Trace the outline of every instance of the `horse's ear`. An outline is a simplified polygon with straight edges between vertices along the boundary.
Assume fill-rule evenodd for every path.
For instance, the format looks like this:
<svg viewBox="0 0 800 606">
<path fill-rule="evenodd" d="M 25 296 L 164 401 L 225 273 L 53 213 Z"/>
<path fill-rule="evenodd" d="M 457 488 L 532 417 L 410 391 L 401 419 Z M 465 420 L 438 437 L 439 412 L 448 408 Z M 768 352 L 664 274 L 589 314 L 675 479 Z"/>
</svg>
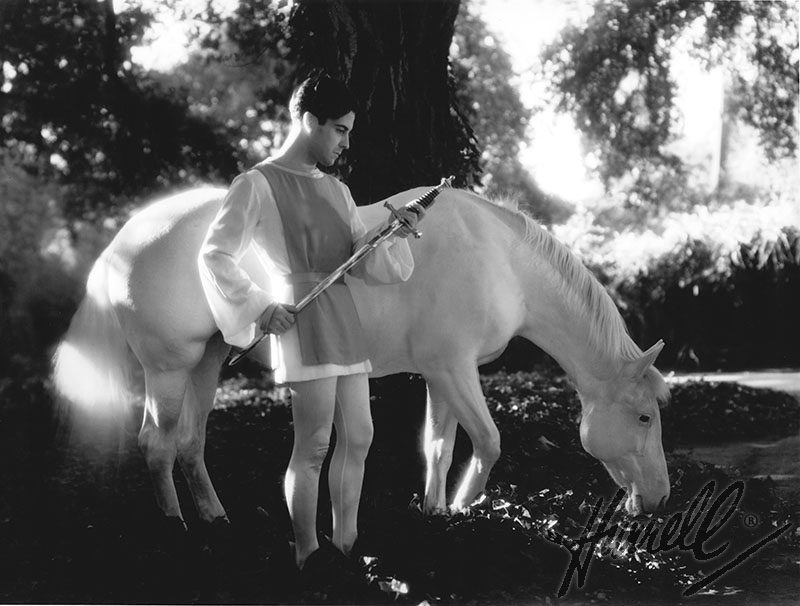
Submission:
<svg viewBox="0 0 800 606">
<path fill-rule="evenodd" d="M 625 375 L 633 379 L 640 379 L 651 365 L 652 366 L 665 345 L 662 339 L 655 344 L 641 355 L 641 357 L 636 360 L 628 362 L 624 371 Z"/>
</svg>

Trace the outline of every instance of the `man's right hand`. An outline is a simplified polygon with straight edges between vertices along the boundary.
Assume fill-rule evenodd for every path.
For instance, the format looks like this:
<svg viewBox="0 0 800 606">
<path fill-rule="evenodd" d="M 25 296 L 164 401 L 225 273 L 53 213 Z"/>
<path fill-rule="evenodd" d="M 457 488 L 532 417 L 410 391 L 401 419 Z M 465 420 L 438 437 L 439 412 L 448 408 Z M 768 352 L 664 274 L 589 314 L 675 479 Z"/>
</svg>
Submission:
<svg viewBox="0 0 800 606">
<path fill-rule="evenodd" d="M 271 334 L 280 335 L 287 331 L 295 322 L 296 307 L 293 305 L 279 303 L 266 309 L 259 319 L 259 326 L 263 332 Z"/>
</svg>

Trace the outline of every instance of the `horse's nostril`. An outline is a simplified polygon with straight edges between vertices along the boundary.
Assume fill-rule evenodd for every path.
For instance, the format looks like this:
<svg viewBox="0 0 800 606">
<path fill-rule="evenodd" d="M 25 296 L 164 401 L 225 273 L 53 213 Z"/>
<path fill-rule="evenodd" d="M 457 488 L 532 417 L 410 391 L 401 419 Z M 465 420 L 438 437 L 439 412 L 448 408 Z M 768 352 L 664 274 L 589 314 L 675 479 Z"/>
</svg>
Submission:
<svg viewBox="0 0 800 606">
<path fill-rule="evenodd" d="M 660 501 L 656 509 L 656 512 L 660 512 L 665 510 L 666 508 L 667 501 L 668 497 L 664 496 Z"/>
</svg>

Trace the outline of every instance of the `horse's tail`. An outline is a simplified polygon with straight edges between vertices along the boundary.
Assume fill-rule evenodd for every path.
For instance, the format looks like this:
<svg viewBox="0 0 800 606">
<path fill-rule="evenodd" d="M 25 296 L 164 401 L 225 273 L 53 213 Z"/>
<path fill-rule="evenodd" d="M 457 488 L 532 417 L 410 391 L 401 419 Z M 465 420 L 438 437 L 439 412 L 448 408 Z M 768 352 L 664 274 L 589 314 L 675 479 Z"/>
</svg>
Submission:
<svg viewBox="0 0 800 606">
<path fill-rule="evenodd" d="M 99 421 L 119 421 L 133 400 L 131 385 L 132 372 L 129 347 L 122 328 L 109 296 L 109 282 L 112 269 L 110 254 L 107 249 L 95 263 L 88 277 L 86 293 L 53 357 L 53 383 L 58 394 L 74 407 L 74 411 L 89 415 L 93 419 Z"/>
</svg>

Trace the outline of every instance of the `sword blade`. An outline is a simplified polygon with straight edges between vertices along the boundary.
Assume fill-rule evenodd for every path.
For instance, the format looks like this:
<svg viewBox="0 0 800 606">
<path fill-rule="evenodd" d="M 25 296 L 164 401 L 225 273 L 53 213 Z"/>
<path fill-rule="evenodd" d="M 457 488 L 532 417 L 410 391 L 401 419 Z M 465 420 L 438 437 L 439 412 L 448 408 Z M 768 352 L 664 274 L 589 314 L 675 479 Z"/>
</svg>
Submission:
<svg viewBox="0 0 800 606">
<path fill-rule="evenodd" d="M 399 221 L 394 221 L 366 243 L 359 248 L 351 257 L 319 283 L 300 301 L 296 304 L 297 312 L 301 311 L 305 307 L 320 295 L 343 275 L 366 257 L 382 243 L 398 231 L 402 225 Z"/>
</svg>

